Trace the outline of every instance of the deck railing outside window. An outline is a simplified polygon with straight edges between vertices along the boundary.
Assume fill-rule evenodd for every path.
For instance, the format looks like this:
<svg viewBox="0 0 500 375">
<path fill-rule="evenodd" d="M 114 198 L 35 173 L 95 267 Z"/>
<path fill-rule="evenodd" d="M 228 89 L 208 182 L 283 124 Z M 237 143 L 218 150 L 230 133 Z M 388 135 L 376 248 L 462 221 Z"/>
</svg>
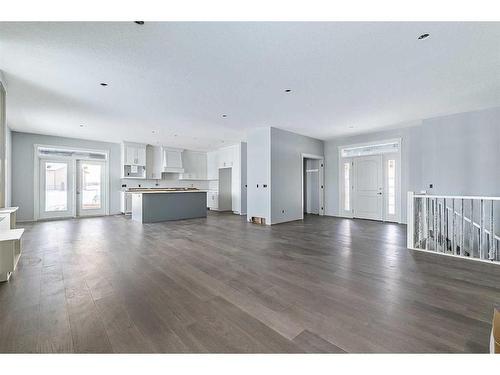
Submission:
<svg viewBox="0 0 500 375">
<path fill-rule="evenodd" d="M 500 230 L 496 219 L 500 216 L 500 197 L 454 196 L 416 194 L 408 192 L 408 221 L 407 244 L 408 248 L 490 262 L 500 263 L 500 238 L 497 234 Z"/>
</svg>

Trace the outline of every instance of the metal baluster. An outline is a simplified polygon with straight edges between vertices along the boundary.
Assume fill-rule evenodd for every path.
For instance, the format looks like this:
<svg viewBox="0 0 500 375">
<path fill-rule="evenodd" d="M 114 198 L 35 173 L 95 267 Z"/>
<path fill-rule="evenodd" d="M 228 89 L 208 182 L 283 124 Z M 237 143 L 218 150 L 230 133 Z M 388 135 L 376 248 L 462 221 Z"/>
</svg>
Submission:
<svg viewBox="0 0 500 375">
<path fill-rule="evenodd" d="M 495 259 L 493 252 L 494 242 L 494 202 L 495 201 L 491 200 L 490 220 L 490 232 L 489 239 L 490 239 L 489 243 L 489 247 L 488 258 L 491 260 Z"/>
<path fill-rule="evenodd" d="M 425 209 L 426 213 L 425 220 L 426 218 L 425 236 L 426 240 L 425 247 L 426 250 L 429 250 L 430 246 L 429 245 L 430 237 L 429 220 L 430 222 L 429 211 L 429 198 L 425 198 Z"/>
<path fill-rule="evenodd" d="M 442 245 L 443 249 L 443 253 L 446 253 L 448 249 L 447 249 L 448 229 L 448 214 L 446 202 L 446 198 L 443 198 L 443 214 L 442 218 L 443 222 Z"/>
<path fill-rule="evenodd" d="M 469 248 L 470 257 L 474 257 L 474 229 L 475 231 L 474 222 L 474 201 L 475 200 L 471 199 L 471 205 L 470 224 L 470 231 L 469 242 L 470 250 Z"/>
<path fill-rule="evenodd" d="M 456 233 L 455 227 L 456 223 L 455 216 L 455 199 L 452 199 L 452 232 L 451 236 L 452 236 L 451 240 L 452 252 L 454 255 L 457 255 L 456 246 L 456 241 L 455 237 Z"/>
<path fill-rule="evenodd" d="M 483 239 L 484 229 L 484 201 L 482 198 L 480 201 L 480 222 L 479 241 L 479 255 L 480 259 L 484 259 Z"/>
<path fill-rule="evenodd" d="M 462 197 L 461 202 L 461 228 L 460 235 L 461 233 L 460 240 L 460 255 L 465 256 L 464 244 L 465 242 L 465 235 L 464 231 L 465 227 L 465 219 L 464 204 L 464 200 Z"/>
<path fill-rule="evenodd" d="M 437 235 L 438 227 L 438 202 L 437 198 L 434 198 L 434 251 L 438 252 L 438 233 Z"/>
</svg>

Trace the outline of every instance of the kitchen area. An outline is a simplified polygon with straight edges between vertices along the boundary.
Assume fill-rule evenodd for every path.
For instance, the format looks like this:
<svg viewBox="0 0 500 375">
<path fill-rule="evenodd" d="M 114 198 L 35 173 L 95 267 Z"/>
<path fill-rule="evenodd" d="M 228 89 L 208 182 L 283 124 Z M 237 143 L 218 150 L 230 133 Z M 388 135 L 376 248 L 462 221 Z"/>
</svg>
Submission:
<svg viewBox="0 0 500 375">
<path fill-rule="evenodd" d="M 121 147 L 121 173 L 120 212 L 125 215 L 131 215 L 132 220 L 143 223 L 148 223 L 202 217 L 206 217 L 207 210 L 232 212 L 239 215 L 246 215 L 246 143 L 242 142 L 215 150 L 206 152 L 128 142 L 122 142 Z"/>
</svg>

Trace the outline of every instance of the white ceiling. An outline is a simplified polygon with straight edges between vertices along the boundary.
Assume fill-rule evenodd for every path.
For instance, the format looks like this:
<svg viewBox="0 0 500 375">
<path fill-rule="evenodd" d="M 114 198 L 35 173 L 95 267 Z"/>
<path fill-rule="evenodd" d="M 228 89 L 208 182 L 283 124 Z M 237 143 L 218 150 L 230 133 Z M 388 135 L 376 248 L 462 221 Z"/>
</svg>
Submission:
<svg viewBox="0 0 500 375">
<path fill-rule="evenodd" d="M 132 22 L 98 23 L 7 23 L 0 23 L 0 69 L 4 72 L 8 93 L 7 123 L 13 130 L 117 142 L 124 140 L 199 149 L 212 149 L 244 139 L 248 130 L 256 127 L 273 126 L 322 139 L 343 135 L 372 131 L 435 116 L 496 106 L 500 106 L 500 23 L 202 23 L 146 22 L 142 27 Z M 416 40 L 421 33 L 431 33 L 426 40 Z M 100 87 L 99 82 L 107 82 L 109 87 Z"/>
</svg>

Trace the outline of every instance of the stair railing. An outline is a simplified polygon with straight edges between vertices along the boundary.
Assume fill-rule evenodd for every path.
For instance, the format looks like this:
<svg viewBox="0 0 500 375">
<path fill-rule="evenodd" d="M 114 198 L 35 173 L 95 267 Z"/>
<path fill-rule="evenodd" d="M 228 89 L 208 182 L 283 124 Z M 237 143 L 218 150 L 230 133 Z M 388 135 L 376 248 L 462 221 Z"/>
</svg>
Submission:
<svg viewBox="0 0 500 375">
<path fill-rule="evenodd" d="M 500 232 L 499 224 L 496 219 L 500 216 L 500 197 L 459 196 L 431 195 L 408 192 L 407 248 L 418 250 L 500 264 L 500 238 L 496 233 Z"/>
</svg>

